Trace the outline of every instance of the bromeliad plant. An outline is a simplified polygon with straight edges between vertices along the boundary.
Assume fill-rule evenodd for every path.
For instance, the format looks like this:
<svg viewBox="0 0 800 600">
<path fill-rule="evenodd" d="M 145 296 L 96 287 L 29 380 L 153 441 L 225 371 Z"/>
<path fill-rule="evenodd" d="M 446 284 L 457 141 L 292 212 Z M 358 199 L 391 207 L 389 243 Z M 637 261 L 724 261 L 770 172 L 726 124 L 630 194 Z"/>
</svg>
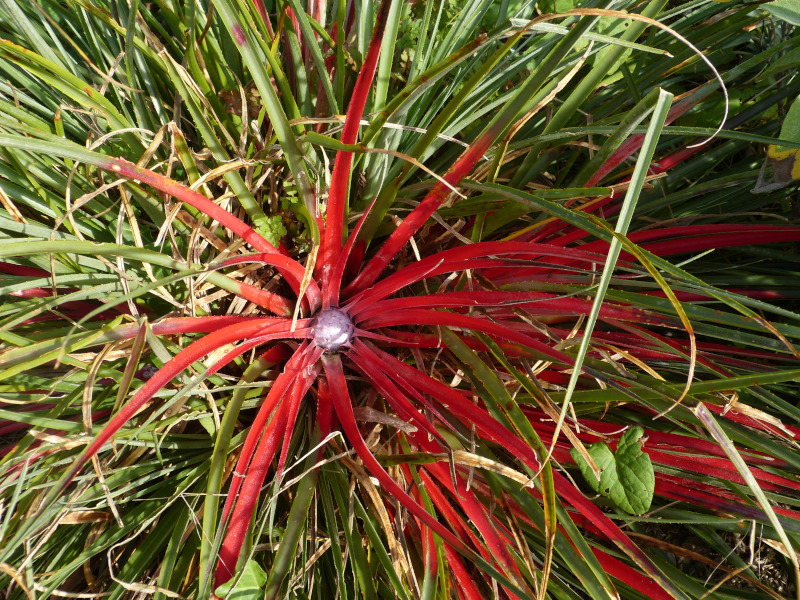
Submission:
<svg viewBox="0 0 800 600">
<path fill-rule="evenodd" d="M 758 162 L 742 148 L 778 131 L 763 119 L 799 86 L 779 60 L 763 75 L 765 61 L 797 48 L 793 37 L 762 49 L 755 34 L 768 26 L 748 6 L 692 3 L 671 11 L 666 1 L 586 3 L 558 16 L 486 1 L 405 6 L 400 2 L 300 2 L 122 3 L 84 0 L 71 9 L 55 1 L 25 7 L 0 2 L 0 199 L 0 285 L 7 301 L 0 310 L 0 387 L 4 437 L 0 553 L 8 599 L 35 593 L 179 596 L 457 598 L 701 598 L 713 587 L 716 598 L 778 596 L 718 534 L 753 532 L 786 554 L 786 572 L 797 571 L 797 437 L 798 316 L 790 310 L 800 231 L 766 203 L 754 209 L 749 191 Z M 731 562 L 718 586 L 684 574 L 667 559 L 687 551 L 642 532 L 652 522 L 685 525 Z M 685 144 L 715 132 L 706 115 L 728 110 L 706 53 L 728 84 L 760 74 L 752 100 L 733 96 L 722 144 Z M 730 590 L 733 574 L 757 591 Z M 733 131 L 754 120 L 758 133 Z"/>
</svg>

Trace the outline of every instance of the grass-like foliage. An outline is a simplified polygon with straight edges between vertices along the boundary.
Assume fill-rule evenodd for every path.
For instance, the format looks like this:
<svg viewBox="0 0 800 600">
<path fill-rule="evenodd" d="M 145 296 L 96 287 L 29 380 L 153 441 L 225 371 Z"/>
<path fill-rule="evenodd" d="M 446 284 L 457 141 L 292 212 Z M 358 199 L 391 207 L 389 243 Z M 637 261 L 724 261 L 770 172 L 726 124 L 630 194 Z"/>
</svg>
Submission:
<svg viewBox="0 0 800 600">
<path fill-rule="evenodd" d="M 800 90 L 795 67 L 800 41 L 752 3 L 606 0 L 557 2 L 301 0 L 0 1 L 0 595 L 4 598 L 359 598 L 758 599 L 791 595 L 800 551 L 799 350 L 797 216 L 791 187 L 753 196 L 764 147 L 776 142 L 785 106 Z"/>
</svg>

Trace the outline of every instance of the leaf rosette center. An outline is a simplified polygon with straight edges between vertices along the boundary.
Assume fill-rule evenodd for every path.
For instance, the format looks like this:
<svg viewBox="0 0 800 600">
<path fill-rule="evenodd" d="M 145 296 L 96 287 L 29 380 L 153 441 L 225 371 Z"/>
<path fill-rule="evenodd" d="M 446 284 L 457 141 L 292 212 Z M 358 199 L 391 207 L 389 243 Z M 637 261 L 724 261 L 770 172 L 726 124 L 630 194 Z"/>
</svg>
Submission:
<svg viewBox="0 0 800 600">
<path fill-rule="evenodd" d="M 312 333 L 312 338 L 315 344 L 326 351 L 335 352 L 350 343 L 354 332 L 354 326 L 349 316 L 341 310 L 333 308 L 319 313 L 313 324 Z"/>
</svg>

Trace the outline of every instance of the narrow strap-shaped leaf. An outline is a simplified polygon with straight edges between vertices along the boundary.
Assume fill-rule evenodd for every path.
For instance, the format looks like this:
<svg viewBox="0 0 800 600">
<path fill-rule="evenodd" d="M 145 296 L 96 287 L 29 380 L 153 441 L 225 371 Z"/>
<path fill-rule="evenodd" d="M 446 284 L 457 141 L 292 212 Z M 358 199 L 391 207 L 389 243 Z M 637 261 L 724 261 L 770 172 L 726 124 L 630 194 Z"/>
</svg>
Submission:
<svg viewBox="0 0 800 600">
<path fill-rule="evenodd" d="M 278 345 L 266 352 L 247 367 L 230 401 L 226 406 L 224 415 L 217 433 L 210 465 L 203 511 L 203 523 L 200 556 L 199 582 L 200 597 L 205 597 L 213 568 L 211 552 L 217 526 L 219 495 L 222 485 L 223 473 L 228 455 L 228 449 L 238 417 L 248 389 L 247 384 L 252 382 L 278 361 L 287 358 L 288 346 Z"/>
<path fill-rule="evenodd" d="M 305 391 L 308 391 L 308 386 L 303 393 L 293 394 L 290 402 L 286 430 L 288 432 L 295 431 L 300 405 Z M 315 354 L 320 353 L 318 348 L 317 352 L 311 354 L 308 360 L 308 364 L 302 374 L 302 377 L 307 380 L 309 387 L 311 382 L 315 381 L 321 370 L 321 365 L 317 364 Z M 282 479 L 292 435 L 285 435 L 278 460 L 276 474 L 276 480 L 280 481 Z"/>
<path fill-rule="evenodd" d="M 327 309 L 333 306 L 339 306 L 340 293 L 347 266 L 362 227 L 371 209 L 367 209 L 360 217 L 337 259 L 330 278 L 328 293 L 323 303 L 323 308 Z"/>
<path fill-rule="evenodd" d="M 394 367 L 399 377 L 413 377 L 415 386 L 429 393 L 439 403 L 447 404 L 447 410 L 469 424 L 474 424 L 482 436 L 499 444 L 515 454 L 535 473 L 541 466 L 532 448 L 502 426 L 484 410 L 476 406 L 469 400 L 451 388 L 406 364 L 385 352 L 379 352 L 380 357 Z M 688 600 L 685 594 L 669 581 L 645 554 L 596 506 L 562 476 L 554 472 L 554 486 L 557 493 L 594 523 L 600 532 L 611 540 L 677 600 Z"/>
<path fill-rule="evenodd" d="M 444 551 L 448 561 L 448 565 L 452 572 L 459 587 L 459 592 L 464 595 L 465 600 L 483 600 L 484 597 L 475 585 L 456 551 L 445 545 Z"/>
<path fill-rule="evenodd" d="M 298 187 L 305 211 L 303 216 L 315 242 L 319 243 L 319 233 L 317 219 L 316 197 L 308 174 L 304 165 L 303 153 L 297 143 L 296 137 L 271 81 L 267 70 L 264 66 L 258 42 L 253 39 L 252 29 L 244 24 L 238 12 L 235 0 L 218 0 L 214 5 L 220 14 L 254 80 L 259 91 L 266 110 Z"/>
<path fill-rule="evenodd" d="M 397 310 L 412 308 L 439 308 L 462 309 L 469 306 L 494 307 L 508 307 L 519 306 L 540 314 L 589 314 L 592 304 L 583 298 L 573 297 L 542 292 L 522 292 L 495 290 L 474 290 L 476 291 L 447 292 L 420 297 L 397 298 L 379 301 L 360 311 L 351 313 L 361 319 L 367 319 L 373 316 Z M 648 323 L 670 325 L 675 323 L 674 319 L 653 312 L 626 306 L 606 304 L 602 307 L 598 317 L 605 319 L 631 320 L 640 323 Z"/>
<path fill-rule="evenodd" d="M 368 289 L 352 297 L 347 304 L 355 315 L 357 305 L 366 305 L 389 296 L 407 285 L 444 272 L 464 270 L 476 266 L 466 261 L 479 257 L 498 257 L 514 255 L 521 260 L 533 260 L 542 256 L 556 256 L 583 261 L 589 264 L 598 260 L 602 255 L 585 253 L 579 248 L 563 248 L 552 245 L 521 242 L 479 242 L 442 251 L 409 265 L 386 277 Z M 487 258 L 487 263 L 499 259 Z"/>
<path fill-rule="evenodd" d="M 440 325 L 485 332 L 493 336 L 517 343 L 532 349 L 547 359 L 562 364 L 570 365 L 575 361 L 572 357 L 563 352 L 554 349 L 549 345 L 516 330 L 506 326 L 501 322 L 495 322 L 482 318 L 450 312 L 421 309 L 409 309 L 373 317 L 361 325 L 365 328 L 371 328 L 421 324 L 435 326 Z"/>
<path fill-rule="evenodd" d="M 653 156 L 673 98 L 671 93 L 659 89 L 652 109 L 653 113 L 643 149 L 638 159 L 616 228 L 615 233 L 623 234 L 627 233 L 649 166 Z M 612 241 L 595 297 L 592 308 L 586 323 L 576 359 L 575 366 L 571 374 L 551 447 L 551 452 L 567 412 L 572 394 L 576 387 L 585 355 L 588 351 L 592 333 L 623 244 L 616 236 Z M 686 390 L 682 396 L 688 391 L 694 369 L 694 359 L 696 352 L 691 326 L 688 320 L 683 320 L 692 339 L 692 358 Z M 646 98 L 640 104 L 651 101 Z"/>
<path fill-rule="evenodd" d="M 299 482 L 279 547 L 273 559 L 272 565 L 264 591 L 265 600 L 276 600 L 281 597 L 282 584 L 289 572 L 297 554 L 297 547 L 304 532 L 309 516 L 309 510 L 316 491 L 320 468 L 315 466 L 324 456 L 325 444 L 321 442 L 330 430 L 330 413 L 326 414 L 323 408 L 318 415 L 317 422 L 310 439 L 310 446 L 316 450 L 310 452 L 303 465 L 303 470 L 305 474 Z M 324 382 L 320 382 L 320 394 L 323 398 L 329 393 Z M 306 379 L 307 383 L 313 381 L 321 368 L 318 364 L 314 376 Z M 330 405 L 323 400 L 321 406 Z M 280 473 L 276 478 L 280 481 Z"/>
<path fill-rule="evenodd" d="M 298 366 L 306 360 L 309 346 L 307 341 L 303 341 L 286 364 L 281 374 L 272 386 L 251 425 L 250 430 L 237 460 L 236 472 L 243 477 L 246 473 L 256 447 L 264 429 L 275 408 L 279 405 L 299 370 Z M 241 478 L 234 478 L 231 483 L 231 487 L 227 496 L 222 515 L 222 523 L 226 522 L 235 502 L 238 491 L 241 486 Z"/>
<path fill-rule="evenodd" d="M 165 364 L 109 422 L 99 434 L 50 490 L 35 515 L 26 521 L 14 539 L 22 539 L 39 526 L 39 518 L 63 492 L 72 480 L 91 459 L 154 395 L 191 364 L 218 348 L 234 341 L 269 332 L 284 336 L 290 331 L 286 322 L 276 322 L 272 319 L 257 319 L 244 324 L 237 323 L 214 332 L 194 342 Z M 220 360 L 211 370 L 224 366 Z"/>
<path fill-rule="evenodd" d="M 350 151 L 339 151 L 336 155 L 329 192 L 326 224 L 323 237 L 322 254 L 322 265 L 333 265 L 337 264 L 342 245 L 342 226 L 346 221 L 347 199 L 353 155 Z M 359 127 L 377 65 L 391 0 L 383 0 L 380 6 L 367 53 L 357 79 L 349 105 L 341 137 L 342 144 L 354 144 L 357 140 Z M 326 291 L 330 284 L 330 267 L 322 270 L 322 289 Z"/>
<path fill-rule="evenodd" d="M 346 293 L 352 293 L 365 289 L 374 283 L 391 260 L 450 194 L 450 189 L 467 176 L 495 140 L 501 136 L 525 104 L 542 86 L 561 60 L 580 38 L 580 35 L 590 27 L 595 19 L 581 19 L 533 71 L 511 99 L 487 125 L 470 146 L 450 168 L 444 177 L 412 212 L 400 224 L 383 244 L 376 254 L 347 288 Z M 553 17 L 546 15 L 538 20 Z"/>
<path fill-rule="evenodd" d="M 292 437 L 286 433 L 294 430 L 291 419 L 296 418 L 296 409 L 316 378 L 317 371 L 305 372 L 307 361 L 294 376 L 291 387 L 264 431 L 246 474 L 228 525 L 228 529 L 220 550 L 215 585 L 225 584 L 232 576 L 256 507 L 258 503 L 260 492 L 274 457 L 283 442 L 284 448 L 288 444 L 287 439 Z"/>
<path fill-rule="evenodd" d="M 468 554 L 472 554 L 465 546 L 462 541 L 457 538 L 431 515 L 427 512 L 397 484 L 375 458 L 365 443 L 358 429 L 349 395 L 339 354 L 323 354 L 322 360 L 331 390 L 331 397 L 336 414 L 345 433 L 367 469 L 380 481 L 381 485 L 391 492 L 411 513 L 418 517 L 453 547 Z"/>
</svg>

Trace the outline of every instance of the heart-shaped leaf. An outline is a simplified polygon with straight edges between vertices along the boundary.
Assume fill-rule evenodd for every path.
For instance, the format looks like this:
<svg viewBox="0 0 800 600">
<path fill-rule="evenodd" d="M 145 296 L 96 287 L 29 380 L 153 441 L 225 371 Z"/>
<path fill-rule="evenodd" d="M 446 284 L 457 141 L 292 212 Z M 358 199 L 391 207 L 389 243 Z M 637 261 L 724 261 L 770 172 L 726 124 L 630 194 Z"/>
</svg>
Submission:
<svg viewBox="0 0 800 600">
<path fill-rule="evenodd" d="M 264 586 L 267 580 L 267 573 L 253 560 L 248 560 L 241 575 L 238 579 L 234 579 L 218 587 L 215 591 L 215 595 L 226 600 L 260 600 L 264 598 Z"/>
<path fill-rule="evenodd" d="M 583 476 L 595 492 L 610 499 L 621 509 L 631 514 L 641 514 L 649 510 L 653 495 L 655 479 L 652 465 L 649 456 L 643 452 L 640 440 L 644 434 L 642 427 L 633 427 L 624 433 L 619 441 L 615 454 L 605 443 L 599 442 L 588 447 L 588 452 L 600 470 L 599 482 L 586 460 L 574 448 L 571 452 L 572 457 L 581 470 Z"/>
</svg>

